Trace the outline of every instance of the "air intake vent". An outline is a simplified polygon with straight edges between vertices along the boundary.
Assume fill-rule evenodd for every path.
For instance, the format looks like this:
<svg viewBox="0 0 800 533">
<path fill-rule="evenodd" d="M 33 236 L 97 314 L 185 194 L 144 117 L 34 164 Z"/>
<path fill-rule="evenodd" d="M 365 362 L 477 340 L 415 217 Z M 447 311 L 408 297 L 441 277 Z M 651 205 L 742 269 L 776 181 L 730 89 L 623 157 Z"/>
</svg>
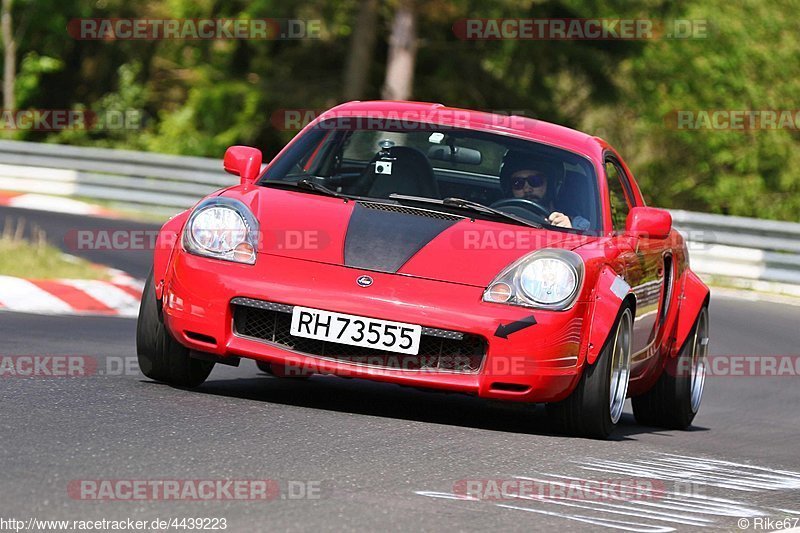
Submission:
<svg viewBox="0 0 800 533">
<path fill-rule="evenodd" d="M 244 298 L 233 298 L 232 303 L 234 319 L 234 331 L 237 335 L 269 342 L 288 350 L 354 364 L 383 367 L 398 370 L 448 371 L 474 374 L 479 372 L 487 350 L 487 342 L 484 337 L 468 333 L 423 327 L 419 353 L 413 356 L 300 337 L 291 335 L 292 306 Z"/>
<path fill-rule="evenodd" d="M 415 208 L 399 205 L 360 201 L 359 204 L 368 209 L 399 213 L 442 220 L 454 221 L 461 220 L 465 218 L 457 215 L 424 209 Z"/>
</svg>

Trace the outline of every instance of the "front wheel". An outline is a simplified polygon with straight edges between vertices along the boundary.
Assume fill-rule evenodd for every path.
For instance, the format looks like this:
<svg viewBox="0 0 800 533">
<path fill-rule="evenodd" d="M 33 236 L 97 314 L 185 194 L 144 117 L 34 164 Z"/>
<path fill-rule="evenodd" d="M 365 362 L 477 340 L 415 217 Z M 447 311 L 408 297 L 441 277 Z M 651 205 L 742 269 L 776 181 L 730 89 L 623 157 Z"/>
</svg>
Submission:
<svg viewBox="0 0 800 533">
<path fill-rule="evenodd" d="M 585 368 L 576 389 L 563 401 L 547 405 L 548 416 L 559 431 L 572 435 L 605 439 L 612 433 L 622 414 L 627 392 L 630 374 L 632 330 L 632 313 L 630 307 L 625 307 L 621 312 L 615 324 L 615 328 L 600 356 L 594 364 Z"/>
<path fill-rule="evenodd" d="M 704 390 L 709 334 L 708 307 L 703 307 L 699 313 L 692 331 L 678 357 L 670 359 L 656 384 L 646 393 L 632 399 L 634 414 L 637 422 L 643 425 L 662 427 L 673 429 L 684 429 L 690 426 L 699 410 Z"/>
<path fill-rule="evenodd" d="M 188 349 L 176 341 L 168 331 L 159 314 L 158 305 L 153 284 L 153 274 L 151 270 L 144 287 L 137 325 L 137 353 L 140 370 L 148 378 L 180 387 L 193 388 L 202 384 L 207 378 L 214 366 L 213 362 L 190 358 Z"/>
</svg>

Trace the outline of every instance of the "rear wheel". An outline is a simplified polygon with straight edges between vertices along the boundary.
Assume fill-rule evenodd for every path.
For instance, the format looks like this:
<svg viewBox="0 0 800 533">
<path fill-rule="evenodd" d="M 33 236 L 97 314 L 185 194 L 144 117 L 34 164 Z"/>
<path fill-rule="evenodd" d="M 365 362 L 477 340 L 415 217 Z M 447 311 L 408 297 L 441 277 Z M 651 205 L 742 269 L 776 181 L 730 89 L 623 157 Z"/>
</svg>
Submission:
<svg viewBox="0 0 800 533">
<path fill-rule="evenodd" d="M 559 431 L 572 435 L 606 439 L 613 431 L 622 414 L 627 393 L 630 373 L 632 329 L 632 313 L 630 307 L 625 307 L 618 318 L 614 330 L 598 360 L 592 365 L 586 367 L 576 388 L 570 396 L 563 401 L 547 405 L 548 416 Z"/>
<path fill-rule="evenodd" d="M 635 418 L 642 425 L 665 427 L 673 429 L 684 429 L 690 426 L 699 409 L 704 389 L 709 336 L 709 320 L 707 307 L 703 307 L 698 316 L 693 329 L 679 356 L 669 360 L 657 383 L 646 393 L 632 399 Z"/>
<path fill-rule="evenodd" d="M 189 357 L 189 350 L 174 339 L 165 326 L 160 316 L 153 283 L 153 274 L 152 269 L 146 281 L 141 301 L 137 325 L 137 351 L 139 367 L 144 375 L 151 379 L 180 387 L 192 388 L 201 385 L 206 379 L 214 367 L 214 363 Z"/>
</svg>

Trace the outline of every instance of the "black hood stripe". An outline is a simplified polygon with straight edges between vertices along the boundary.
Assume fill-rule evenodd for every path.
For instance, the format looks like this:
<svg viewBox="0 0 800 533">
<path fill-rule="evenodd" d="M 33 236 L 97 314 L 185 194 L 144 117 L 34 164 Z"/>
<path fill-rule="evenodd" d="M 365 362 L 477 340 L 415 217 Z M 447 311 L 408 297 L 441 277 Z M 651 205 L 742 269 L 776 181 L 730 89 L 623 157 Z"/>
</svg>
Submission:
<svg viewBox="0 0 800 533">
<path fill-rule="evenodd" d="M 370 209 L 356 203 L 347 228 L 344 250 L 344 262 L 346 266 L 384 272 L 395 273 L 414 255 L 436 237 L 459 220 L 444 220 L 411 214 Z"/>
</svg>

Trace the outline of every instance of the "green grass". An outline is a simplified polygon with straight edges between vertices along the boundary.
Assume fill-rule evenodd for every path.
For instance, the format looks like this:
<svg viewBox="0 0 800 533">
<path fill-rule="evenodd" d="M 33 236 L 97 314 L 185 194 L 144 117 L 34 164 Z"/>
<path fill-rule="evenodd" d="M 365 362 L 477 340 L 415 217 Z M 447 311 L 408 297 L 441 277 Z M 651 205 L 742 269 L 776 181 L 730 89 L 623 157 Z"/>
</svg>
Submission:
<svg viewBox="0 0 800 533">
<path fill-rule="evenodd" d="M 109 276 L 106 269 L 85 260 L 65 254 L 53 246 L 42 241 L 35 244 L 20 239 L 12 238 L 7 235 L 0 237 L 0 275 L 37 279 L 57 279 L 61 278 L 78 279 L 93 279 L 108 280 Z"/>
</svg>

